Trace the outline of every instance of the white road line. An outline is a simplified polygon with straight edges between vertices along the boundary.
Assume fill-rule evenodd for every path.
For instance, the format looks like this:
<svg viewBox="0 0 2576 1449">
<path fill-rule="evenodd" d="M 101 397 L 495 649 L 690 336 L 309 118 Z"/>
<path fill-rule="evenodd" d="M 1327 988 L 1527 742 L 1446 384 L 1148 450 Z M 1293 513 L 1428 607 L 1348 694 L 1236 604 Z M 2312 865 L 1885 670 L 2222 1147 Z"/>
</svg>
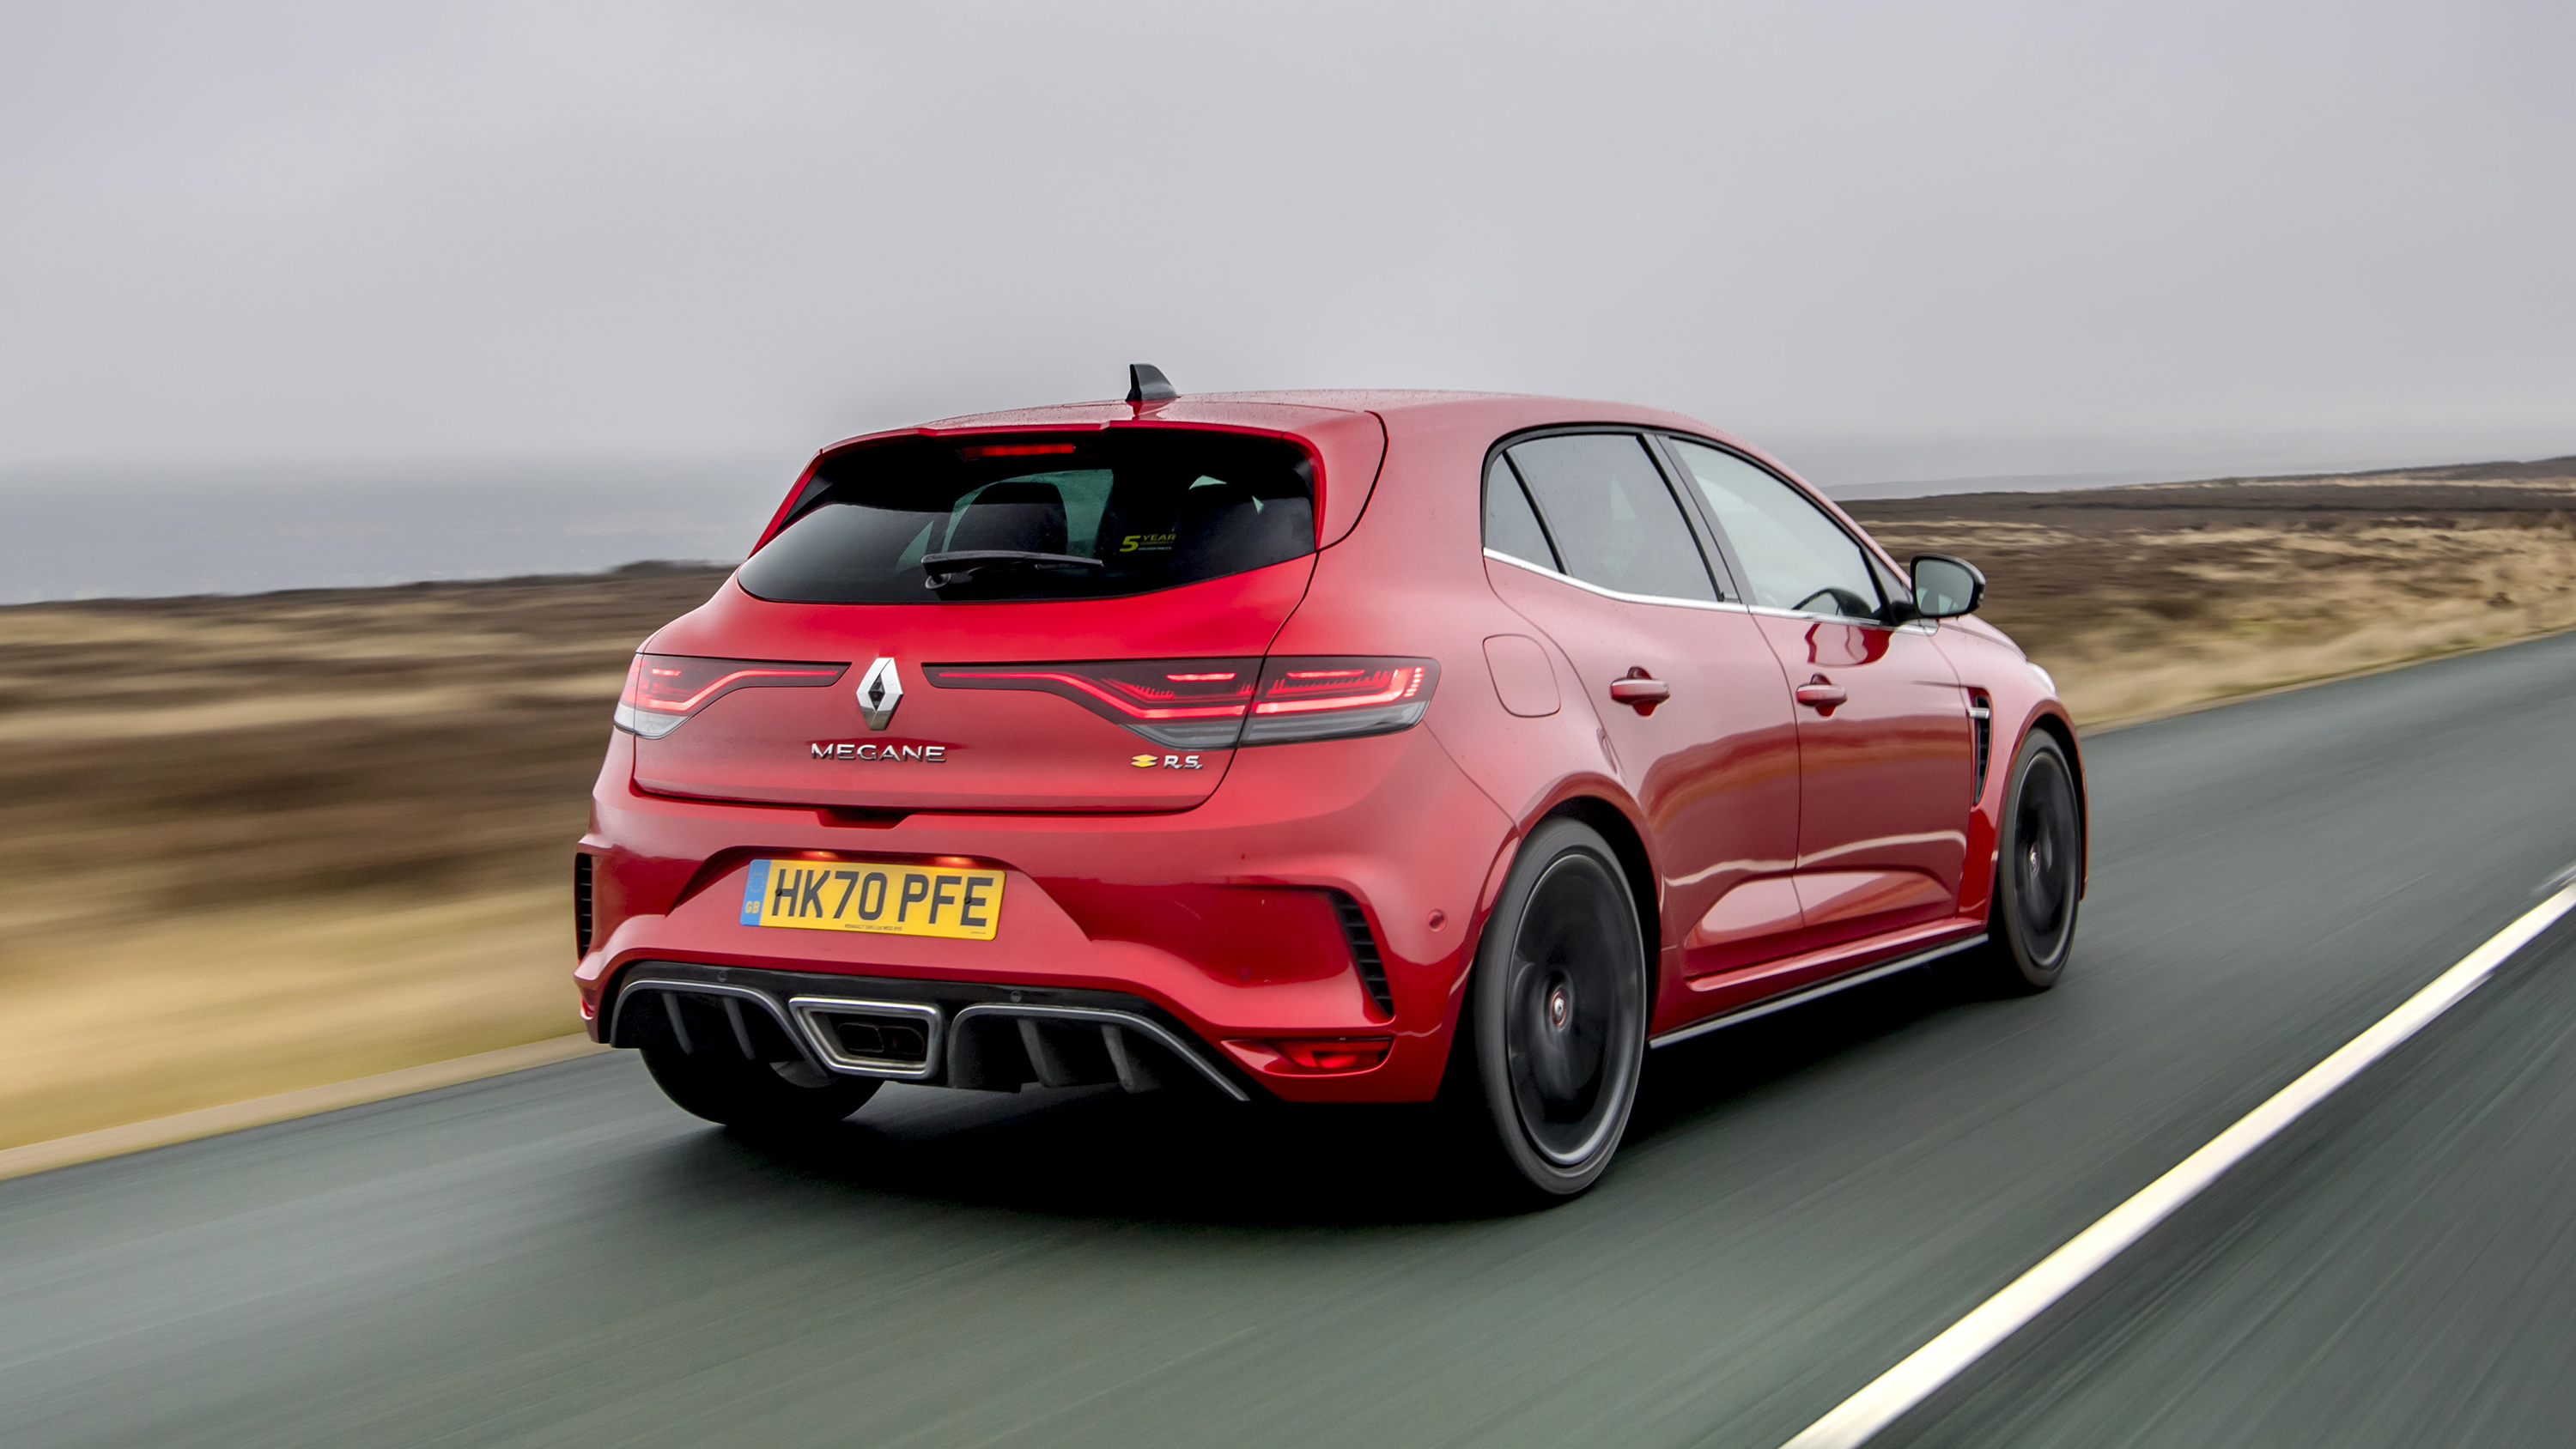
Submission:
<svg viewBox="0 0 2576 1449">
<path fill-rule="evenodd" d="M 1852 1449 L 1868 1440 L 2053 1304 L 2295 1120 L 2450 1008 L 2487 979 L 2497 967 L 2576 906 L 2576 883 L 2564 871 L 2550 882 L 2555 892 L 2431 982 L 2412 997 L 1940 1334 L 1788 1441 L 1782 1449 Z"/>
</svg>

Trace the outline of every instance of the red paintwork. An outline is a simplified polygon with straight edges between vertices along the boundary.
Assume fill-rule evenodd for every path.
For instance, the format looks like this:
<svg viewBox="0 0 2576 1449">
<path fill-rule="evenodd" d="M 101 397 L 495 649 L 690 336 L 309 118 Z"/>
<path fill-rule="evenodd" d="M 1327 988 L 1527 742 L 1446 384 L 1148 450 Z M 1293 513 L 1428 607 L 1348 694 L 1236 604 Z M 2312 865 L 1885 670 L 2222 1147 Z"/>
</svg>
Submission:
<svg viewBox="0 0 2576 1449">
<path fill-rule="evenodd" d="M 663 739 L 636 741 L 636 783 L 661 793 L 784 803 L 946 810 L 1179 810 L 1201 803 L 1223 777 L 1231 751 L 1205 751 L 1198 770 L 1138 770 L 1122 765 L 1129 756 L 1157 747 L 1113 723 L 1042 692 L 937 690 L 908 669 L 906 694 L 888 731 L 872 735 L 855 711 L 848 688 L 776 689 L 722 698 Z M 855 654 L 861 669 L 879 652 L 899 655 L 900 663 L 1260 656 L 1309 587 L 1312 557 L 1151 594 L 1078 603 L 1030 604 L 813 605 L 762 601 L 729 584 L 704 606 L 654 634 L 646 647 L 661 654 L 706 655 L 753 647 L 772 657 L 824 660 Z M 808 745 L 820 741 L 887 744 L 947 743 L 950 757 L 938 770 L 814 762 Z M 994 630 L 997 615 L 1014 621 L 1011 635 Z"/>
<path fill-rule="evenodd" d="M 1219 427 L 1294 438 L 1319 462 L 1318 553 L 1267 569 L 1135 599 L 1033 603 L 826 607 L 762 602 L 729 583 L 648 642 L 656 652 L 815 661 L 899 659 L 908 691 L 889 732 L 871 737 L 842 686 L 725 695 L 660 742 L 613 733 L 581 849 L 595 856 L 593 945 L 575 972 L 595 1035 L 602 993 L 625 964 L 642 959 L 1122 991 L 1154 1001 L 1280 1097 L 1305 1101 L 1423 1100 L 1440 1084 L 1475 943 L 1519 840 L 1550 812 L 1575 807 L 1632 838 L 1659 939 L 1656 1033 L 1984 927 L 2006 763 L 2030 728 L 2074 732 L 2044 678 L 2000 632 L 1973 618 L 1896 629 L 1618 600 L 1482 554 L 1479 491 L 1491 445 L 1528 427 L 1588 423 L 1669 428 L 1760 452 L 1688 418 L 1622 405 L 1496 395 L 1360 392 L 1186 397 L 1160 406 L 1085 404 L 943 421 L 908 434 L 1100 427 Z M 1053 695 L 931 689 L 919 663 L 1263 655 L 1413 656 L 1438 660 L 1441 677 L 1422 726 L 1385 736 L 1207 752 L 1197 773 L 1128 766 L 1149 744 Z M 754 855 L 946 857 L 1009 871 L 1000 935 L 992 943 L 745 928 L 736 919 L 744 863 Z M 1390 1021 L 1366 997 L 1323 889 L 1358 899 L 1379 936 L 1394 1006 Z M 956 762 L 939 770 L 807 760 L 806 741 L 955 742 Z M 1992 700 L 1993 765 L 1972 801 L 1967 689 Z M 1611 702 L 1608 687 L 1637 668 L 1672 689 L 1651 711 Z M 1846 696 L 1829 710 L 1795 703 L 1793 689 L 1820 677 Z M 887 825 L 866 806 L 913 810 Z"/>
</svg>

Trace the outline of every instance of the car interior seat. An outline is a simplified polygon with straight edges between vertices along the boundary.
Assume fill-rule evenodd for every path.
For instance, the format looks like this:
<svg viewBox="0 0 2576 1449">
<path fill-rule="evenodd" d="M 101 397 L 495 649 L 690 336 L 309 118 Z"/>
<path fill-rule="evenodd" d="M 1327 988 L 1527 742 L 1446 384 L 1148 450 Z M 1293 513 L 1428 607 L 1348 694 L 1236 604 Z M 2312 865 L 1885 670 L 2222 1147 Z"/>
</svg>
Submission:
<svg viewBox="0 0 2576 1449">
<path fill-rule="evenodd" d="M 1194 572 L 1221 573 L 1282 561 L 1310 550 L 1313 526 L 1311 508 L 1301 499 L 1260 500 L 1240 484 L 1210 480 L 1184 492 L 1175 528 L 1178 562 L 1183 569 Z"/>
<path fill-rule="evenodd" d="M 1052 483 L 1017 478 L 990 485 L 972 499 L 952 524 L 944 551 L 1008 550 L 1063 554 L 1068 542 L 1067 512 L 1061 491 Z"/>
</svg>

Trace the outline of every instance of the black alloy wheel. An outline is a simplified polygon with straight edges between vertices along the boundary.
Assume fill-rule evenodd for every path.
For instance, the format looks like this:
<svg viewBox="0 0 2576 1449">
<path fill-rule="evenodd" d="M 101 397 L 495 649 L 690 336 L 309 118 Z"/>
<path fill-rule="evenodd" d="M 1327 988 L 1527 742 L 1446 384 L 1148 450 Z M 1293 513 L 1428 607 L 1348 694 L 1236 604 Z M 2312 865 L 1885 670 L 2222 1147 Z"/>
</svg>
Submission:
<svg viewBox="0 0 2576 1449">
<path fill-rule="evenodd" d="M 1988 954 L 1993 982 L 2009 991 L 2025 994 L 2054 986 L 2071 955 L 2082 888 L 2084 848 L 2082 820 L 2072 770 L 2062 747 L 2051 735 L 2034 730 L 2017 755 L 2003 805 L 1995 891 L 1990 917 L 1994 932 Z"/>
<path fill-rule="evenodd" d="M 696 1116 L 748 1132 L 803 1132 L 829 1127 L 859 1110 L 883 1084 L 878 1079 L 844 1076 L 824 1071 L 801 1059 L 765 1061 L 743 1056 L 731 1035 L 702 1039 L 693 1031 L 690 1052 L 662 1021 L 663 1013 L 657 1009 L 646 1020 L 655 1023 L 640 1048 L 654 1081 L 675 1104 Z M 642 1004 L 657 1007 L 661 1004 L 647 997 Z"/>
<path fill-rule="evenodd" d="M 1472 1033 L 1474 1100 L 1468 1104 L 1489 1136 L 1507 1196 L 1545 1201 L 1577 1194 L 1598 1178 L 1615 1152 L 1634 1102 L 1645 1049 L 1649 960 L 1631 890 L 1612 850 L 1597 832 L 1572 819 L 1544 822 L 1523 845 L 1480 943 L 1465 1027 Z"/>
</svg>

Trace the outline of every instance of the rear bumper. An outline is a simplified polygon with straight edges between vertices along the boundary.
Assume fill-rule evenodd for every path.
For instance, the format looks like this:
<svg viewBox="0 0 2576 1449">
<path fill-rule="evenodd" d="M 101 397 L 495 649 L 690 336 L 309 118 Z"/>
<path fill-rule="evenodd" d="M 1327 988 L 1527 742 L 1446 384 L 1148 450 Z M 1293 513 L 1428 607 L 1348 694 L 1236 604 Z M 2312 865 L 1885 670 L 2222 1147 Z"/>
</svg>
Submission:
<svg viewBox="0 0 2576 1449">
<path fill-rule="evenodd" d="M 657 1037 L 675 1037 L 683 1048 L 772 1060 L 782 1041 L 818 1070 L 836 1074 L 967 1088 L 1014 1090 L 1028 1081 L 1055 1087 L 1116 1082 L 1134 1092 L 1191 1085 L 1246 1102 L 1263 1088 L 1192 1036 L 1186 1027 L 1146 1000 L 1119 993 L 784 972 L 647 960 L 621 972 L 599 1020 L 598 1039 L 617 1046 L 640 1046 Z M 890 1045 L 871 1028 L 892 1023 L 904 1038 Z M 840 1029 L 853 1024 L 870 1035 L 859 1047 Z"/>
<path fill-rule="evenodd" d="M 1003 1015 L 968 1007 L 1011 1001 L 1126 1012 L 1172 1035 L 1193 1076 L 1290 1101 L 1423 1101 L 1437 1090 L 1487 880 L 1512 834 L 1511 820 L 1461 774 L 1427 729 L 1384 736 L 1239 751 L 1211 799 L 1190 811 L 1152 814 L 915 814 L 885 825 L 811 808 L 693 800 L 645 794 L 632 785 L 630 736 L 615 736 L 595 794 L 593 828 L 581 845 L 592 858 L 593 938 L 575 973 L 593 1036 L 611 1041 L 626 984 L 655 973 L 750 972 L 840 981 L 848 988 L 804 994 L 932 1005 L 948 1040 L 970 1040 L 957 1026 Z M 742 926 L 740 899 L 750 860 L 788 854 L 844 859 L 935 860 L 1005 871 L 999 933 L 985 942 Z M 1273 1045 L 1319 1038 L 1384 1043 L 1383 1061 L 1340 1071 L 1298 1065 Z M 944 1052 L 922 1072 L 870 1074 L 946 1083 L 955 1066 Z M 1352 932 L 1382 960 L 1382 989 L 1367 977 Z"/>
</svg>

